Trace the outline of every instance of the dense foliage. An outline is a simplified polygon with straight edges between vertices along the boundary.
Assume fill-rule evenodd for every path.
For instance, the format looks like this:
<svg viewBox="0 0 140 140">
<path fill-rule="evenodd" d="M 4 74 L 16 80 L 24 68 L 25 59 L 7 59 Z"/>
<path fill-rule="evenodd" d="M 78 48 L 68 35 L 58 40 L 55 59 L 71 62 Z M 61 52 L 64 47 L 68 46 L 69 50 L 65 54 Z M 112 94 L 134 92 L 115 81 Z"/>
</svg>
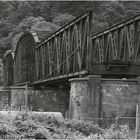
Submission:
<svg viewBox="0 0 140 140">
<path fill-rule="evenodd" d="M 111 25 L 117 22 L 134 15 L 139 13 L 140 12 L 139 5 L 140 7 L 140 2 L 138 1 L 127 1 L 129 2 L 123 1 L 0 1 L 0 44 L 1 54 L 3 54 L 3 50 L 7 49 L 12 48 L 14 44 L 16 39 L 18 39 L 19 36 L 21 32 L 28 30 L 30 30 L 33 25 L 38 22 L 42 21 L 51 22 L 56 24 L 60 26 L 62 26 L 71 20 L 85 12 L 89 10 L 93 10 L 93 33 Z"/>
<path fill-rule="evenodd" d="M 44 115 L 36 114 L 32 114 L 32 115 L 25 113 L 19 113 L 13 121 L 3 118 L 5 117 L 0 116 L 0 139 L 7 138 L 26 138 L 31 139 L 29 138 L 36 139 L 71 139 L 92 139 L 125 139 L 134 138 L 134 133 L 131 132 L 127 125 L 120 126 L 112 125 L 111 128 L 107 129 L 102 129 L 95 125 L 91 122 L 69 120 L 65 120 L 61 121 L 53 117 L 48 117 Z"/>
</svg>

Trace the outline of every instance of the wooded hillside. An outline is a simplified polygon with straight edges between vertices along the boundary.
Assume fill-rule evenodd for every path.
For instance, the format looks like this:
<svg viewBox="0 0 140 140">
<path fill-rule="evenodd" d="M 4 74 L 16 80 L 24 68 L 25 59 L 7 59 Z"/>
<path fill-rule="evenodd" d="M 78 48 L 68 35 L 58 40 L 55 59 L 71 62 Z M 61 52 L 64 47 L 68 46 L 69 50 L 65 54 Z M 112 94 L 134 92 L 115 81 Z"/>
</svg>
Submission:
<svg viewBox="0 0 140 140">
<path fill-rule="evenodd" d="M 25 31 L 30 30 L 37 24 L 40 22 L 49 22 L 57 25 L 62 27 L 65 24 L 76 17 L 89 10 L 93 10 L 93 34 L 98 31 L 109 26 L 110 26 L 115 23 L 140 13 L 140 2 L 138 1 L 120 1 L 122 2 L 116 1 L 108 1 L 110 2 L 102 1 L 62 1 L 64 2 L 56 1 L 0 1 L 0 57 L 2 57 L 6 49 L 13 48 L 15 44 L 16 46 L 17 41 L 20 36 L 21 32 Z"/>
</svg>

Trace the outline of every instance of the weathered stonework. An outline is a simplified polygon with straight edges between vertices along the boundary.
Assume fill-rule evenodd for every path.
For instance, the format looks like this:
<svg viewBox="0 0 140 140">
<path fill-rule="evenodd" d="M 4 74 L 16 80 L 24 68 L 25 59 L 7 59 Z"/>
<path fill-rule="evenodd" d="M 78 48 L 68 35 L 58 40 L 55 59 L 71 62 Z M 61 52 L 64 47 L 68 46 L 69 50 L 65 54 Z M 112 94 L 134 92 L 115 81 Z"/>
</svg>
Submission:
<svg viewBox="0 0 140 140">
<path fill-rule="evenodd" d="M 105 118 L 101 121 L 103 121 L 104 126 L 109 126 L 109 124 L 115 123 L 117 117 L 119 118 L 118 121 L 119 124 L 123 123 L 126 124 L 126 123 L 130 126 L 134 128 L 135 123 L 135 119 L 133 118 L 128 118 L 131 117 L 135 117 L 136 115 L 136 106 L 140 101 L 140 97 L 139 88 L 140 84 L 137 81 L 137 79 L 129 80 L 131 79 L 103 79 L 102 82 L 101 86 L 102 88 L 102 108 L 101 112 L 102 116 L 100 117 Z M 122 117 L 124 118 L 121 118 Z"/>
<path fill-rule="evenodd" d="M 139 97 L 138 86 L 137 81 L 121 80 L 121 79 L 119 80 L 106 80 L 102 81 L 102 92 L 103 96 L 102 100 L 103 112 L 103 117 L 111 117 L 119 115 L 120 116 L 126 116 L 133 110 L 135 110 L 136 104 L 137 103 L 139 102 Z"/>
<path fill-rule="evenodd" d="M 71 86 L 70 95 L 68 89 L 60 87 L 61 88 L 43 88 L 37 89 L 22 87 L 11 87 L 11 96 L 7 94 L 0 96 L 0 110 L 2 110 L 6 103 L 10 104 L 13 110 L 21 110 L 27 105 L 29 110 L 35 111 L 56 112 L 60 112 L 64 115 L 69 111 L 70 118 L 75 119 L 80 119 L 93 120 L 96 122 L 103 122 L 104 125 L 108 125 L 112 119 L 114 124 L 117 116 L 120 117 L 131 117 L 135 116 L 136 104 L 140 104 L 140 93 L 139 95 L 140 87 L 140 78 L 134 79 L 104 79 L 97 75 L 91 75 L 84 78 L 76 78 L 70 80 Z M 131 120 L 127 119 L 119 119 L 119 123 L 124 120 L 131 123 Z M 135 121 L 133 118 L 133 122 Z"/>
<path fill-rule="evenodd" d="M 56 112 L 61 112 L 64 116 L 67 111 L 68 111 L 69 103 L 69 92 L 67 90 L 59 89 L 35 89 L 27 88 L 27 91 L 25 87 L 18 87 L 14 88 L 14 86 L 11 90 L 11 105 L 14 110 L 19 110 L 27 105 L 29 110 L 36 111 Z"/>
<path fill-rule="evenodd" d="M 75 79 L 71 80 L 71 84 L 70 99 L 70 107 L 69 107 L 71 118 L 76 119 L 83 117 L 87 117 L 88 111 L 87 113 L 88 109 L 88 104 L 89 100 L 88 97 L 88 93 L 87 80 L 86 80 L 82 78 L 78 79 Z"/>
<path fill-rule="evenodd" d="M 109 123 L 115 123 L 116 119 L 116 117 L 134 117 L 136 114 L 135 109 L 136 111 L 136 104 L 140 104 L 140 92 L 139 94 L 140 88 L 140 82 L 139 78 L 135 79 L 101 79 L 101 77 L 96 75 L 92 75 L 94 76 L 89 76 L 85 78 L 77 78 L 70 80 L 71 84 L 70 99 L 70 106 L 69 108 L 72 120 L 73 119 L 84 119 L 88 120 L 91 119 L 96 121 L 97 122 L 103 122 L 104 125 L 108 126 Z M 118 119 L 119 123 L 125 123 L 125 122 L 134 124 L 135 120 L 133 119 L 124 118 L 122 119 Z M 103 119 L 98 119 L 101 118 Z"/>
<path fill-rule="evenodd" d="M 73 119 L 91 119 L 99 117 L 99 111 L 98 113 L 99 108 L 100 86 L 100 76 L 88 76 L 88 78 L 78 78 L 70 80 L 71 84 L 70 99 L 70 106 L 69 108 L 72 120 Z"/>
<path fill-rule="evenodd" d="M 24 109 L 27 104 L 27 97 L 30 91 L 29 88 L 27 91 L 25 87 L 11 87 L 11 109 L 14 110 L 22 110 L 23 107 Z"/>
<path fill-rule="evenodd" d="M 10 104 L 10 95 L 11 91 L 10 90 L 6 90 L 0 89 L 0 110 L 7 109 L 7 108 Z"/>
<path fill-rule="evenodd" d="M 35 90 L 31 92 L 30 93 L 28 96 L 28 105 L 31 111 L 32 110 L 40 111 L 53 112 L 60 112 L 64 114 L 68 111 L 69 98 L 69 94 L 68 91 L 66 91 L 59 89 L 44 89 L 40 90 Z"/>
</svg>

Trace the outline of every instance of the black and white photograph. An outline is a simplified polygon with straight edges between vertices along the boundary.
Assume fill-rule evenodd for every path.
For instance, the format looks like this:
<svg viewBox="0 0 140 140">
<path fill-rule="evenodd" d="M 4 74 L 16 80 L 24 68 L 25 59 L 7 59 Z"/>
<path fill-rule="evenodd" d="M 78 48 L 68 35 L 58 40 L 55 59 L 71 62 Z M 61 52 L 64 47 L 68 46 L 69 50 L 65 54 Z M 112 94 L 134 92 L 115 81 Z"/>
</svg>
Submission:
<svg viewBox="0 0 140 140">
<path fill-rule="evenodd" d="M 140 1 L 118 0 L 110 0 L 106 1 L 96 0 L 85 0 L 81 1 L 75 0 L 70 0 L 66 1 L 62 0 L 41 0 L 0 0 L 0 139 L 29 139 L 33 140 L 37 139 L 58 140 L 98 140 L 140 139 Z"/>
</svg>

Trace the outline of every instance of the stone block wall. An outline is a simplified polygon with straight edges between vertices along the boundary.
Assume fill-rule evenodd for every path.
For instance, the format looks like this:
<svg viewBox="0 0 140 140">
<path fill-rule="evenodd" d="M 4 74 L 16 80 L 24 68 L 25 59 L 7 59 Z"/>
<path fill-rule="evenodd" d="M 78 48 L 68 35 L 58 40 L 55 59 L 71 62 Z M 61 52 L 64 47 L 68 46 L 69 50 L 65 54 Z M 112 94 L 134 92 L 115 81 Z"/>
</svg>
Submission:
<svg viewBox="0 0 140 140">
<path fill-rule="evenodd" d="M 27 105 L 29 110 L 36 111 L 56 112 L 61 112 L 64 116 L 67 111 L 68 111 L 69 105 L 69 92 L 67 90 L 59 89 L 37 89 L 39 90 L 35 89 L 28 88 L 28 89 L 16 87 L 11 89 L 11 105 L 14 109 L 15 110 L 20 110 L 20 108 L 25 107 L 27 103 Z"/>
<path fill-rule="evenodd" d="M 34 110 L 38 111 L 55 112 L 60 112 L 64 114 L 65 114 L 66 111 L 68 111 L 69 105 L 69 92 L 64 90 L 58 89 L 43 89 L 41 90 L 37 90 L 30 92 L 30 94 L 28 96 L 28 105 L 30 109 L 31 110 L 36 111 Z"/>
<path fill-rule="evenodd" d="M 103 94 L 102 101 L 103 111 L 104 117 L 109 117 L 118 115 L 121 116 L 127 115 L 133 109 L 135 109 L 136 105 L 139 101 L 140 98 L 139 97 L 140 94 L 138 90 L 138 86 L 139 86 L 136 81 L 120 80 L 104 80 L 102 83 L 102 96 Z"/>
<path fill-rule="evenodd" d="M 74 119 L 80 119 L 82 117 L 87 117 L 88 115 L 88 113 L 89 99 L 90 101 L 89 96 L 87 91 L 88 89 L 87 81 L 83 79 L 74 79 L 74 81 L 71 81 L 70 102 L 70 112 L 71 116 L 70 117 Z"/>
<path fill-rule="evenodd" d="M 137 80 L 131 80 L 113 79 L 115 80 L 105 79 L 107 80 L 102 80 L 102 85 L 101 83 L 102 91 L 102 112 L 101 112 L 103 120 L 104 125 L 108 125 L 110 123 L 115 123 L 115 118 L 118 117 L 118 122 L 119 124 L 124 123 L 131 124 L 132 127 L 136 126 L 135 125 L 135 118 L 132 118 L 136 116 L 136 105 L 140 103 L 140 97 L 139 86 L 140 86 Z M 107 118 L 110 118 L 108 121 Z"/>
<path fill-rule="evenodd" d="M 10 104 L 10 95 L 11 91 L 7 90 L 0 90 L 0 110 L 4 110 L 7 109 Z"/>
<path fill-rule="evenodd" d="M 0 109 L 2 109 L 3 103 L 9 100 L 11 101 L 11 105 L 15 110 L 19 110 L 22 107 L 28 106 L 29 110 L 36 111 L 57 112 L 61 112 L 64 116 L 69 110 L 70 118 L 75 119 L 80 119 L 95 120 L 97 123 L 98 118 L 106 118 L 104 119 L 110 118 L 115 120 L 116 117 L 131 117 L 135 116 L 135 110 L 136 104 L 140 102 L 140 84 L 139 79 L 102 79 L 101 76 L 96 75 L 93 75 L 83 78 L 70 79 L 71 87 L 70 91 L 62 88 L 48 88 L 34 89 L 28 88 L 26 91 L 25 87 L 21 87 L 11 88 L 11 96 L 4 100 L 5 97 L 0 97 Z"/>
<path fill-rule="evenodd" d="M 70 80 L 71 84 L 70 99 L 70 108 L 69 108 L 71 116 L 69 116 L 73 119 L 84 119 L 93 120 L 93 118 L 97 118 L 100 117 L 100 111 L 99 113 L 100 105 L 100 84 L 101 80 L 100 76 L 90 76 L 87 78 L 78 78 Z"/>
<path fill-rule="evenodd" d="M 20 110 L 21 108 L 26 106 L 26 97 L 29 92 L 29 89 L 27 94 L 27 90 L 26 92 L 25 88 L 15 87 L 17 88 L 11 88 L 11 106 L 12 110 Z"/>
<path fill-rule="evenodd" d="M 116 119 L 116 117 L 120 117 L 124 118 L 118 120 L 124 122 L 124 120 L 127 120 L 127 122 L 133 121 L 134 123 L 135 119 L 136 118 L 131 118 L 131 120 L 130 120 L 126 117 L 135 117 L 136 114 L 135 109 L 136 111 L 136 106 L 137 102 L 139 105 L 140 101 L 140 92 L 139 94 L 140 88 L 140 83 L 138 78 L 136 79 L 102 79 L 100 76 L 94 75 L 83 78 L 77 78 L 70 80 L 71 84 L 70 99 L 70 110 L 71 118 L 74 119 L 78 119 L 95 120 L 95 122 L 100 122 L 101 119 L 98 118 L 102 118 L 104 125 L 105 123 L 107 124 L 111 122 L 112 119 L 112 123 L 115 123 Z"/>
</svg>

